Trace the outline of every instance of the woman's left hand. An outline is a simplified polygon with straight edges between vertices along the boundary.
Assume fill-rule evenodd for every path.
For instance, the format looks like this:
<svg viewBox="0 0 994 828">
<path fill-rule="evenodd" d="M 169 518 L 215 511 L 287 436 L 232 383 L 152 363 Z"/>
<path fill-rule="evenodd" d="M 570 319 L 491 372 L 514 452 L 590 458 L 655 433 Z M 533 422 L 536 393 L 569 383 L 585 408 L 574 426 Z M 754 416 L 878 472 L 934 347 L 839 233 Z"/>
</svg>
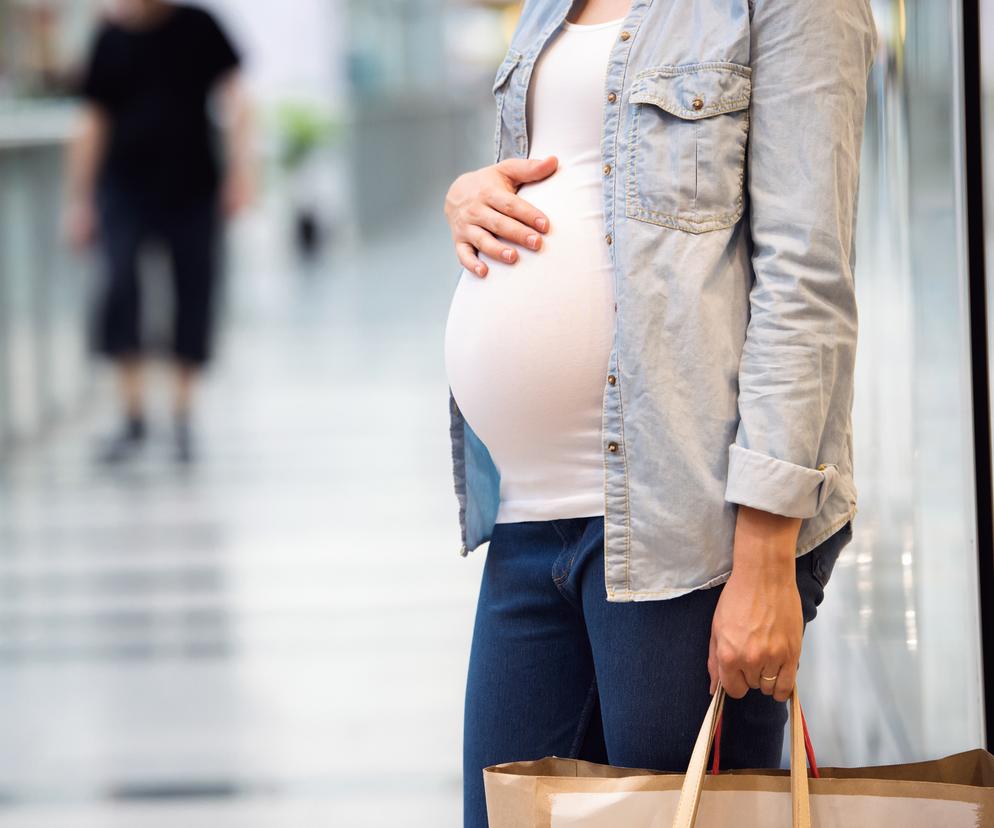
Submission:
<svg viewBox="0 0 994 828">
<path fill-rule="evenodd" d="M 800 521 L 740 506 L 736 529 L 733 571 L 720 596 L 713 619 L 708 660 L 712 695 L 719 683 L 731 698 L 742 698 L 750 688 L 757 689 L 779 701 L 787 701 L 794 686 L 801 649 L 803 626 L 801 603 L 796 581 L 794 549 Z"/>
</svg>

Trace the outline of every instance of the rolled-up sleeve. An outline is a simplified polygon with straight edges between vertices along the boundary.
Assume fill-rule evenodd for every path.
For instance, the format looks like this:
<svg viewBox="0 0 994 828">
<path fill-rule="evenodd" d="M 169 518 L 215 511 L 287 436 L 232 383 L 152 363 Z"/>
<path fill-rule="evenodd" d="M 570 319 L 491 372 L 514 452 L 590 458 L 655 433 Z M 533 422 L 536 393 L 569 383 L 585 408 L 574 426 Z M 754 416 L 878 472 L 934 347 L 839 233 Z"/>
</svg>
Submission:
<svg viewBox="0 0 994 828">
<path fill-rule="evenodd" d="M 867 82 L 877 36 L 868 0 L 754 0 L 752 18 L 752 90 L 747 175 L 754 280 L 750 292 L 750 317 L 738 371 L 738 430 L 729 451 L 725 500 L 781 515 L 804 518 L 817 515 L 836 483 L 842 445 L 823 446 L 822 436 L 829 418 L 850 417 L 857 333 L 854 270 L 855 217 Z"/>
</svg>

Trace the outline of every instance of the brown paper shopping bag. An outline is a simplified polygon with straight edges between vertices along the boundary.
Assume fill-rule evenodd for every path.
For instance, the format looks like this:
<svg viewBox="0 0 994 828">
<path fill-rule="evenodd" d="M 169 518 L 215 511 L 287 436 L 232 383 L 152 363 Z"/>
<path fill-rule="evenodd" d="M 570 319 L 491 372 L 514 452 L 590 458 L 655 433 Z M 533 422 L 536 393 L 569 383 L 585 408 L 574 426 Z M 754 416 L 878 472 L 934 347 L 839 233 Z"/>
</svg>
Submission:
<svg viewBox="0 0 994 828">
<path fill-rule="evenodd" d="M 897 826 L 907 828 L 994 828 L 994 755 L 979 749 L 928 762 L 865 768 L 818 768 L 812 760 L 812 779 L 805 764 L 806 735 L 796 690 L 790 701 L 791 770 L 754 770 L 707 774 L 707 760 L 721 715 L 725 695 L 720 688 L 713 698 L 703 724 L 686 774 L 661 773 L 551 757 L 537 761 L 508 763 L 485 768 L 484 775 L 490 828 L 692 828 L 853 828 L 865 826 Z"/>
</svg>

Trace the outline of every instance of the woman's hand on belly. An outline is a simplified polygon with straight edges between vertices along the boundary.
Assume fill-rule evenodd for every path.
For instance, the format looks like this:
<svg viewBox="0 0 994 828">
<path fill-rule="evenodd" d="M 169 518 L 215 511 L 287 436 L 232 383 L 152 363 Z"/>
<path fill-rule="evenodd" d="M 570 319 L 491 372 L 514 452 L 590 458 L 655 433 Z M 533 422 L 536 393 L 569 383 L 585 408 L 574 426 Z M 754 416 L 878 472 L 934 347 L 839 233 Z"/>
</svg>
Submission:
<svg viewBox="0 0 994 828">
<path fill-rule="evenodd" d="M 465 268 L 480 277 L 486 277 L 488 266 L 477 257 L 479 252 L 512 265 L 517 260 L 517 250 L 502 243 L 502 239 L 537 251 L 541 245 L 541 234 L 549 230 L 549 218 L 515 193 L 521 184 L 543 180 L 555 172 L 559 161 L 554 155 L 542 160 L 522 159 L 509 159 L 461 175 L 452 183 L 445 197 L 444 209 L 452 234 L 458 259 Z"/>
</svg>

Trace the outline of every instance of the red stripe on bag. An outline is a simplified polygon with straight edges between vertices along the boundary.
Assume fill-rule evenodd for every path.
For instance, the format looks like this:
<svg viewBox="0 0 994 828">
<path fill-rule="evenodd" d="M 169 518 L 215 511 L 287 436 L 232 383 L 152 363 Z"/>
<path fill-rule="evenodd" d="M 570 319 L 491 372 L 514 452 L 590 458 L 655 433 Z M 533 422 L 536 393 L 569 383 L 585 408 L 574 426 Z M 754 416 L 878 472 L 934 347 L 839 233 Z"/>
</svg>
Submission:
<svg viewBox="0 0 994 828">
<path fill-rule="evenodd" d="M 821 779 L 805 718 L 802 707 L 801 710 L 801 721 L 804 739 L 805 751 L 812 778 Z M 716 722 L 713 746 L 713 753 L 712 766 L 710 772 L 713 776 L 719 773 L 721 731 L 723 714 L 720 714 Z"/>
<path fill-rule="evenodd" d="M 803 710 L 799 702 L 798 706 L 801 713 L 801 720 L 804 739 L 805 749 L 812 776 L 817 779 L 821 778 L 815 757 L 812 744 L 809 735 Z"/>
</svg>

